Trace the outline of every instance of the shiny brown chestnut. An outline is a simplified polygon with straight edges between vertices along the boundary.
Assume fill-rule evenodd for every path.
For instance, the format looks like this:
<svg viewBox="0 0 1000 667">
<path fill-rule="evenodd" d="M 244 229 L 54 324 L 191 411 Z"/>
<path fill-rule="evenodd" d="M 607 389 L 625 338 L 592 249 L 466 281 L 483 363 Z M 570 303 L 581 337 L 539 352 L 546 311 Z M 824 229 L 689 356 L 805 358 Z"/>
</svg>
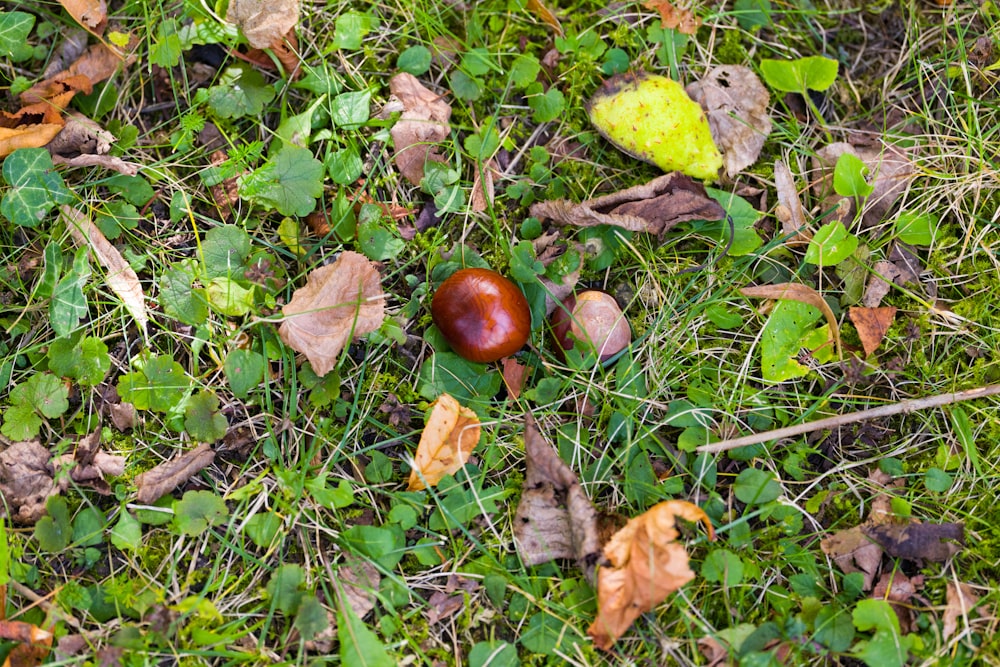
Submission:
<svg viewBox="0 0 1000 667">
<path fill-rule="evenodd" d="M 531 314 L 526 298 L 515 284 L 494 271 L 478 268 L 470 268 L 457 271 L 442 283 L 434 295 L 431 305 L 433 321 L 456 353 L 473 362 L 492 362 L 515 353 L 527 342 L 531 327 Z"/>
<path fill-rule="evenodd" d="M 553 335 L 560 348 L 559 352 L 571 349 L 579 342 L 581 353 L 588 347 L 597 352 L 601 361 L 606 361 L 629 345 L 631 341 L 631 331 L 622 311 L 613 297 L 606 293 L 594 290 L 588 290 L 576 295 L 571 295 L 562 301 L 562 305 L 556 308 L 551 317 Z"/>
</svg>

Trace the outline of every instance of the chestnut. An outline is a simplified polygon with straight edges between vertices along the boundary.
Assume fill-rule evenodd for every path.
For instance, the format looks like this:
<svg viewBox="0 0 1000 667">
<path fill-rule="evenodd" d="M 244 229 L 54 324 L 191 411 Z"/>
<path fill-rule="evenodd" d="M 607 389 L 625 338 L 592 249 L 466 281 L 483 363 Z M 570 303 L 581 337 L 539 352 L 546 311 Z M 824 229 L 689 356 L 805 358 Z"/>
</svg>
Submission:
<svg viewBox="0 0 1000 667">
<path fill-rule="evenodd" d="M 526 298 L 515 284 L 494 271 L 478 268 L 468 268 L 457 271 L 440 285 L 433 297 L 431 307 L 433 321 L 456 353 L 473 362 L 492 362 L 517 352 L 528 340 L 531 327 L 531 314 Z"/>
<path fill-rule="evenodd" d="M 565 350 L 573 349 L 576 343 L 581 343 L 580 351 L 585 353 L 588 347 L 599 355 L 600 361 L 605 361 L 627 347 L 631 341 L 631 333 L 629 325 L 615 299 L 610 295 L 600 291 L 589 290 L 568 297 L 552 312 L 551 323 L 554 337 L 560 348 L 560 355 Z"/>
</svg>

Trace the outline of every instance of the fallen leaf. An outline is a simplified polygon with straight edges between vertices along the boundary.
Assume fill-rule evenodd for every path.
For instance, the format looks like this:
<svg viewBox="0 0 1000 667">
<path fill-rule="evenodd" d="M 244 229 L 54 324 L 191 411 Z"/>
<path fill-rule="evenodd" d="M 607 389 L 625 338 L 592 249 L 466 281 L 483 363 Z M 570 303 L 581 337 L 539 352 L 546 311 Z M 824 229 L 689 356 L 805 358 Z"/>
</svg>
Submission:
<svg viewBox="0 0 1000 667">
<path fill-rule="evenodd" d="M 472 410 L 461 405 L 454 398 L 447 394 L 442 394 L 434 403 L 429 418 L 419 441 L 409 480 L 408 491 L 415 491 L 435 486 L 443 477 L 455 473 L 465 465 L 470 454 L 479 442 L 481 431 L 479 419 Z"/>
<path fill-rule="evenodd" d="M 60 31 L 61 39 L 42 74 L 43 78 L 49 78 L 66 69 L 87 50 L 89 38 L 87 31 L 82 29 L 64 29 Z"/>
<path fill-rule="evenodd" d="M 601 546 L 598 535 L 598 520 L 596 511 L 581 486 L 577 477 L 552 446 L 541 435 L 530 413 L 526 416 L 525 435 L 526 474 L 521 497 L 515 514 L 513 531 L 517 550 L 525 565 L 538 565 L 557 558 L 574 559 L 589 582 L 595 583 L 594 570 L 600 558 Z"/>
<path fill-rule="evenodd" d="M 740 293 L 744 296 L 755 298 L 780 299 L 797 301 L 814 307 L 821 311 L 825 318 L 828 325 L 831 341 L 834 345 L 839 358 L 841 355 L 841 344 L 839 334 L 839 326 L 831 308 L 817 291 L 810 287 L 799 283 L 782 283 L 778 284 L 741 288 Z"/>
<path fill-rule="evenodd" d="M 871 355 L 880 345 L 893 321 L 897 311 L 896 307 L 889 306 L 876 308 L 854 307 L 849 308 L 849 317 L 857 330 L 867 357 Z"/>
<path fill-rule="evenodd" d="M 705 110 L 714 142 L 722 152 L 727 175 L 732 177 L 756 162 L 772 126 L 768 113 L 769 93 L 754 72 L 748 68 L 735 65 L 724 65 L 711 70 L 704 78 L 687 86 L 686 90 L 690 97 Z"/>
<path fill-rule="evenodd" d="M 910 578 L 898 571 L 886 571 L 882 575 L 872 592 L 872 598 L 888 601 L 895 612 L 900 623 L 901 633 L 906 634 L 914 630 L 911 598 L 923 587 L 924 578 L 921 574 Z"/>
<path fill-rule="evenodd" d="M 680 535 L 677 525 L 677 519 L 704 524 L 709 540 L 714 540 L 714 531 L 709 517 L 696 505 L 685 501 L 669 500 L 657 504 L 641 515 L 630 520 L 604 547 L 604 555 L 609 563 L 599 568 L 597 585 L 598 615 L 588 631 L 597 647 L 607 651 L 640 615 L 655 608 L 672 593 L 694 578 L 695 574 L 689 567 L 689 558 L 684 546 L 675 541 Z"/>
<path fill-rule="evenodd" d="M 54 159 L 58 156 L 67 157 L 80 156 L 101 157 L 112 159 L 107 154 L 110 150 L 115 140 L 115 136 L 102 128 L 99 124 L 77 112 L 70 112 L 66 114 L 64 129 L 46 146 Z"/>
<path fill-rule="evenodd" d="M 899 269 L 890 262 L 886 260 L 880 260 L 874 266 L 862 300 L 863 307 L 873 308 L 878 307 L 884 297 L 888 294 L 891 289 L 891 284 L 900 274 Z"/>
<path fill-rule="evenodd" d="M 943 619 L 942 638 L 947 640 L 958 630 L 958 622 L 960 618 L 964 620 L 964 624 L 967 628 L 969 624 L 968 617 L 978 602 L 978 597 L 971 585 L 961 582 L 954 582 L 949 580 L 946 585 L 946 604 Z"/>
<path fill-rule="evenodd" d="M 517 399 L 520 395 L 528 369 L 529 368 L 512 357 L 506 357 L 501 361 L 502 373 L 502 377 L 509 394 L 512 398 Z"/>
<path fill-rule="evenodd" d="M 337 570 L 337 579 L 342 585 L 340 591 L 344 599 L 357 616 L 362 619 L 375 608 L 376 594 L 380 587 L 381 576 L 375 565 L 368 561 L 349 555 L 347 559 Z"/>
<path fill-rule="evenodd" d="M 302 71 L 301 64 L 301 59 L 298 52 L 298 41 L 293 27 L 281 40 L 271 45 L 271 49 L 275 57 L 281 64 L 287 76 L 291 79 L 297 79 Z"/>
<path fill-rule="evenodd" d="M 561 37 L 564 33 L 560 21 L 553 11 L 540 0 L 527 0 L 526 8 L 554 30 Z"/>
<path fill-rule="evenodd" d="M 140 168 L 139 164 L 125 161 L 120 158 L 107 155 L 85 154 L 70 158 L 67 158 L 57 154 L 52 156 L 53 163 L 70 167 L 92 167 L 96 166 L 111 170 L 129 176 L 134 176 L 138 174 Z"/>
<path fill-rule="evenodd" d="M 900 195 L 905 192 L 917 172 L 907 150 L 894 146 L 867 146 L 857 147 L 845 142 L 836 142 L 819 149 L 813 158 L 813 169 L 818 173 L 813 179 L 813 190 L 820 202 L 822 210 L 837 210 L 833 217 L 849 224 L 856 216 L 856 205 L 853 197 L 842 197 L 833 191 L 833 175 L 836 164 L 840 156 L 847 153 L 859 158 L 868 169 L 872 193 L 866 198 L 862 219 L 862 227 L 867 228 L 881 223 Z"/>
<path fill-rule="evenodd" d="M 245 175 L 246 170 L 232 175 L 209 188 L 210 193 L 217 209 L 225 220 L 231 218 L 236 208 L 236 203 L 240 200 L 238 177 Z M 228 154 L 222 150 L 216 150 L 211 153 L 209 160 L 214 167 L 219 167 L 229 160 Z M 315 211 L 308 217 L 325 215 L 323 211 Z M 329 227 L 323 235 L 329 232 Z"/>
<path fill-rule="evenodd" d="M 300 0 L 231 0 L 227 11 L 226 20 L 237 25 L 252 47 L 259 49 L 271 48 L 282 43 L 284 36 L 296 26 L 299 20 L 300 8 Z"/>
<path fill-rule="evenodd" d="M 494 197 L 494 179 L 500 175 L 498 167 L 495 160 L 491 158 L 482 166 L 478 165 L 475 171 L 470 198 L 470 210 L 474 212 L 483 212 L 493 205 Z"/>
<path fill-rule="evenodd" d="M 51 642 L 53 636 L 52 632 L 43 629 L 33 624 L 20 621 L 4 620 L 0 620 L 0 638 L 25 643 Z"/>
<path fill-rule="evenodd" d="M 661 28 L 674 29 L 683 34 L 694 35 L 702 23 L 701 18 L 694 15 L 693 11 L 676 7 L 668 0 L 649 0 L 642 5 L 648 9 L 655 10 L 661 15 Z"/>
<path fill-rule="evenodd" d="M 333 264 L 320 267 L 309 273 L 306 285 L 296 290 L 291 300 L 283 309 L 285 319 L 279 329 L 279 335 L 286 344 L 305 355 L 317 375 L 324 376 L 334 367 L 341 352 L 348 342 L 378 329 L 385 318 L 385 299 L 376 265 L 361 254 L 345 250 Z"/>
<path fill-rule="evenodd" d="M 85 214 L 68 206 L 62 206 L 60 210 L 69 223 L 67 227 L 75 242 L 80 246 L 88 246 L 93 255 L 106 270 L 104 278 L 108 286 L 122 301 L 126 309 L 136 322 L 141 332 L 145 334 L 148 318 L 143 290 L 136 273 L 117 249 L 109 242 L 101 231 Z"/>
<path fill-rule="evenodd" d="M 964 540 L 964 528 L 963 524 L 949 523 L 936 524 L 930 523 L 912 523 L 904 525 L 896 524 L 887 524 L 865 528 L 865 534 L 880 545 L 888 555 L 908 560 L 942 562 L 961 551 Z"/>
<path fill-rule="evenodd" d="M 73 19 L 89 32 L 100 38 L 103 34 L 107 24 L 107 8 L 105 0 L 59 0 L 60 4 L 64 7 Z"/>
<path fill-rule="evenodd" d="M 909 283 L 920 284 L 920 275 L 924 272 L 925 268 L 916 253 L 911 250 L 902 243 L 896 242 L 890 251 L 888 259 L 892 264 L 895 270 L 895 274 L 893 281 L 897 284 L 905 284 Z"/>
<path fill-rule="evenodd" d="M 63 488 L 53 480 L 54 471 L 49 462 L 51 457 L 49 451 L 37 441 L 15 442 L 0 454 L 0 493 L 13 521 L 24 524 L 33 524 L 45 514 L 45 505 L 48 498 L 59 493 Z"/>
<path fill-rule="evenodd" d="M 404 110 L 390 131 L 394 147 L 394 161 L 401 174 L 414 185 L 419 185 L 424 175 L 424 163 L 429 160 L 443 162 L 444 158 L 438 152 L 434 145 L 448 137 L 450 133 L 449 119 L 452 109 L 442 97 L 423 86 L 417 78 L 408 73 L 399 73 L 390 79 L 390 92 L 402 103 Z"/>
<path fill-rule="evenodd" d="M 553 200 L 534 203 L 530 209 L 530 215 L 540 219 L 551 219 L 559 224 L 590 227 L 602 224 L 609 224 L 632 231 L 646 232 L 658 235 L 663 233 L 679 223 L 692 220 L 719 220 L 725 218 L 725 210 L 714 200 L 707 196 L 704 187 L 678 172 L 674 172 L 656 178 L 644 184 L 576 204 L 565 200 Z"/>
<path fill-rule="evenodd" d="M 822 539 L 820 543 L 821 550 L 835 562 L 842 572 L 846 573 L 861 572 L 864 576 L 863 590 L 871 590 L 880 566 L 883 552 L 881 547 L 866 535 L 861 525 L 852 528 L 839 531 Z"/>
<path fill-rule="evenodd" d="M 787 241 L 788 245 L 807 245 L 812 238 L 813 232 L 808 226 L 800 197 L 790 170 L 785 161 L 777 160 L 774 166 L 774 177 L 778 203 L 775 214 L 781 224 L 781 234 L 792 237 Z"/>
<path fill-rule="evenodd" d="M 101 430 L 97 429 L 79 440 L 73 453 L 55 457 L 49 462 L 53 469 L 69 469 L 70 478 L 77 483 L 94 489 L 103 495 L 110 495 L 111 488 L 104 478 L 122 476 L 125 468 L 125 460 L 124 456 L 109 454 L 101 449 Z"/>
<path fill-rule="evenodd" d="M 38 148 L 47 145 L 62 129 L 63 125 L 59 123 L 45 123 L 41 124 L 31 124 L 19 126 L 14 128 L 0 127 L 0 157 L 4 157 L 16 150 L 24 148 Z"/>
<path fill-rule="evenodd" d="M 112 77 L 123 64 L 128 65 L 134 61 L 134 57 L 124 59 L 103 43 L 99 43 L 91 46 L 86 50 L 64 70 L 58 72 L 35 84 L 20 94 L 19 98 L 23 104 L 31 104 L 50 99 L 61 93 L 70 91 L 88 94 L 92 91 L 93 85 Z"/>
<path fill-rule="evenodd" d="M 215 454 L 210 445 L 205 443 L 190 451 L 180 455 L 171 460 L 160 464 L 136 477 L 137 494 L 136 501 L 141 504 L 151 504 L 185 482 L 214 461 Z"/>
<path fill-rule="evenodd" d="M 464 606 L 465 596 L 460 594 L 450 594 L 443 591 L 435 591 L 428 600 L 428 604 L 430 608 L 427 614 L 427 619 L 428 623 L 433 625 L 458 613 Z"/>
</svg>

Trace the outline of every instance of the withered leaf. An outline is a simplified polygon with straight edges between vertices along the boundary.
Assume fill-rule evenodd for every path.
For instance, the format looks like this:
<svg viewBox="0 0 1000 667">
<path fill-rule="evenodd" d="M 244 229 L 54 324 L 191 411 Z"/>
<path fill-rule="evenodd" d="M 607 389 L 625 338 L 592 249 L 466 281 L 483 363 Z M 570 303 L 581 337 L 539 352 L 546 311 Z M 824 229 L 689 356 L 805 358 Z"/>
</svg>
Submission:
<svg viewBox="0 0 1000 667">
<path fill-rule="evenodd" d="M 472 410 L 460 405 L 457 400 L 447 394 L 443 394 L 434 402 L 430 416 L 420 438 L 409 480 L 408 491 L 420 490 L 434 486 L 445 476 L 456 472 L 464 466 L 473 450 L 479 442 L 481 431 L 479 419 Z"/>
<path fill-rule="evenodd" d="M 188 480 L 214 461 L 215 454 L 210 445 L 206 443 L 169 461 L 160 464 L 136 477 L 137 492 L 136 501 L 142 504 L 149 504 L 154 502 Z"/>
<path fill-rule="evenodd" d="M 517 399 L 520 395 L 528 369 L 528 367 L 511 357 L 506 357 L 501 362 L 503 380 L 509 394 L 512 398 Z"/>
<path fill-rule="evenodd" d="M 45 505 L 48 498 L 59 493 L 62 489 L 53 479 L 54 471 L 49 462 L 51 457 L 49 451 L 37 441 L 15 442 L 0 454 L 0 492 L 10 513 L 10 518 L 18 523 L 33 524 L 45 514 Z"/>
<path fill-rule="evenodd" d="M 961 551 L 964 541 L 964 528 L 963 524 L 949 523 L 936 524 L 930 523 L 912 523 L 904 525 L 896 524 L 887 524 L 865 528 L 866 535 L 879 544 L 889 556 L 910 560 L 942 562 Z"/>
<path fill-rule="evenodd" d="M 52 157 L 53 163 L 70 167 L 100 167 L 129 176 L 134 176 L 138 174 L 140 168 L 139 164 L 126 161 L 114 156 L 97 154 L 83 154 L 68 158 L 55 153 Z M 51 143 L 47 148 L 52 149 Z"/>
<path fill-rule="evenodd" d="M 0 620 L 0 638 L 25 643 L 36 643 L 40 642 L 51 641 L 53 633 L 28 622 L 8 620 Z"/>
<path fill-rule="evenodd" d="M 93 85 L 109 78 L 124 64 L 133 63 L 134 57 L 124 59 L 103 43 L 99 43 L 91 46 L 65 69 L 35 84 L 20 94 L 19 98 L 24 105 L 52 99 L 61 93 L 70 91 L 88 94 L 92 91 Z"/>
<path fill-rule="evenodd" d="M 285 35 L 297 25 L 300 12 L 300 0 L 231 0 L 227 11 L 226 20 L 238 26 L 253 48 L 264 49 L 281 44 Z"/>
<path fill-rule="evenodd" d="M 530 214 L 540 219 L 551 219 L 559 224 L 588 227 L 604 224 L 612 225 L 632 231 L 661 234 L 679 223 L 692 220 L 718 221 L 725 217 L 725 210 L 706 194 L 704 187 L 690 178 L 678 172 L 672 172 L 640 185 L 607 195 L 588 200 L 577 204 L 564 200 L 553 200 L 535 203 L 530 207 Z"/>
<path fill-rule="evenodd" d="M 148 318 L 143 290 L 136 273 L 118 250 L 106 238 L 97 226 L 82 211 L 64 205 L 60 210 L 67 219 L 69 232 L 79 246 L 89 247 L 91 253 L 106 270 L 104 278 L 108 286 L 122 301 L 126 309 L 136 322 L 141 332 L 145 333 Z"/>
<path fill-rule="evenodd" d="M 522 494 L 514 519 L 514 536 L 518 552 L 526 565 L 536 565 L 558 558 L 574 559 L 590 582 L 595 583 L 594 570 L 600 557 L 601 546 L 598 536 L 598 521 L 596 511 L 583 490 L 575 474 L 561 458 L 555 449 L 540 433 L 531 414 L 526 416 L 525 434 L 526 474 Z"/>
<path fill-rule="evenodd" d="M 424 165 L 427 160 L 443 162 L 444 158 L 438 153 L 435 144 L 444 140 L 450 133 L 449 119 L 452 109 L 442 96 L 424 87 L 417 78 L 408 73 L 399 73 L 390 79 L 390 92 L 402 103 L 404 110 L 390 131 L 394 147 L 394 161 L 401 174 L 414 185 L 419 185 L 424 175 Z"/>
<path fill-rule="evenodd" d="M 887 600 L 895 612 L 900 623 L 901 632 L 905 634 L 913 631 L 912 597 L 923 587 L 924 577 L 920 575 L 909 577 L 899 571 L 888 571 L 883 573 L 872 592 L 872 598 Z"/>
<path fill-rule="evenodd" d="M 641 515 L 630 520 L 604 547 L 604 554 L 609 563 L 598 569 L 598 615 L 588 631 L 598 648 L 608 650 L 642 613 L 652 610 L 672 593 L 694 578 L 695 574 L 689 567 L 689 558 L 684 546 L 675 541 L 680 534 L 676 524 L 679 519 L 704 525 L 709 539 L 714 541 L 714 531 L 709 518 L 700 507 L 685 501 L 669 500 L 657 504 Z"/>
<path fill-rule="evenodd" d="M 344 586 L 340 590 L 345 601 L 359 618 L 363 619 L 368 613 L 374 609 L 376 598 L 376 593 L 379 589 L 381 576 L 376 567 L 369 561 L 351 556 L 337 570 L 338 581 Z"/>
<path fill-rule="evenodd" d="M 24 148 L 36 148 L 46 146 L 62 129 L 63 125 L 59 123 L 35 123 L 12 128 L 0 127 L 0 158 L 5 157 L 16 150 Z"/>
<path fill-rule="evenodd" d="M 969 615 L 978 602 L 978 596 L 973 588 L 968 584 L 949 580 L 946 585 L 946 606 L 943 616 L 942 637 L 946 640 L 952 636 L 958 630 L 958 619 L 964 619 L 967 626 Z"/>
<path fill-rule="evenodd" d="M 527 0 L 526 8 L 533 13 L 546 24 L 552 28 L 561 37 L 564 33 L 559 20 L 555 13 L 545 4 L 540 0 Z"/>
<path fill-rule="evenodd" d="M 854 307 L 849 308 L 849 316 L 857 331 L 867 357 L 871 355 L 880 345 L 893 321 L 897 311 L 896 307 L 889 306 L 876 308 Z"/>
<path fill-rule="evenodd" d="M 380 328 L 385 316 L 385 299 L 376 265 L 361 254 L 345 250 L 333 264 L 320 267 L 309 273 L 306 285 L 296 290 L 291 300 L 283 309 L 285 319 L 279 329 L 279 335 L 284 342 L 297 351 L 303 353 L 319 376 L 325 375 L 334 367 L 341 352 L 348 342 Z"/>
<path fill-rule="evenodd" d="M 107 25 L 107 8 L 105 0 L 59 0 L 60 4 L 66 9 L 67 13 L 85 29 L 96 36 L 101 37 Z"/>
<path fill-rule="evenodd" d="M 450 594 L 440 590 L 434 592 L 428 601 L 429 609 L 427 616 L 428 623 L 433 625 L 458 613 L 464 606 L 465 596 L 460 594 Z"/>
<path fill-rule="evenodd" d="M 784 235 L 794 235 L 788 240 L 788 245 L 805 245 L 811 240 L 813 233 L 808 227 L 803 207 L 791 172 L 785 161 L 777 160 L 774 166 L 774 177 L 778 203 L 775 213 L 781 225 L 781 230 Z"/>
<path fill-rule="evenodd" d="M 649 0 L 643 3 L 643 7 L 657 11 L 661 17 L 661 27 L 674 29 L 683 34 L 694 35 L 702 22 L 701 18 L 696 16 L 691 10 L 678 8 L 668 0 Z"/>
<path fill-rule="evenodd" d="M 831 341 L 834 345 L 838 355 L 841 356 L 841 345 L 837 320 L 831 308 L 816 290 L 806 285 L 799 283 L 779 283 L 781 284 L 765 285 L 741 288 L 740 293 L 747 297 L 798 301 L 814 307 L 820 310 L 827 322 Z"/>
<path fill-rule="evenodd" d="M 733 177 L 756 161 L 772 126 L 768 113 L 769 97 L 767 89 L 751 69 L 736 65 L 723 65 L 712 70 L 702 79 L 689 85 L 686 89 L 690 97 L 705 109 L 713 139 L 722 152 L 727 175 Z"/>
<path fill-rule="evenodd" d="M 839 531 L 822 539 L 820 545 L 823 552 L 833 560 L 843 573 L 861 572 L 864 576 L 863 590 L 871 590 L 880 566 L 883 552 L 881 547 L 866 535 L 861 525 L 852 528 Z"/>
<path fill-rule="evenodd" d="M 62 130 L 53 141 L 48 144 L 47 148 L 54 158 L 58 156 L 69 157 L 80 156 L 99 157 L 107 159 L 112 159 L 107 155 L 115 140 L 114 135 L 104 129 L 96 122 L 76 112 L 68 112 L 65 119 L 65 125 Z M 138 166 L 134 165 L 135 172 L 139 171 Z"/>
<path fill-rule="evenodd" d="M 869 170 L 872 193 L 867 197 L 861 225 L 866 228 L 881 223 L 900 195 L 905 192 L 917 172 L 907 150 L 891 145 L 881 147 L 867 146 L 857 147 L 845 142 L 836 142 L 819 149 L 813 159 L 813 169 L 819 173 L 813 180 L 813 189 L 824 210 L 837 209 L 836 218 L 847 223 L 853 218 L 856 210 L 854 198 L 837 195 L 833 189 L 833 175 L 836 164 L 840 156 L 847 153 L 859 158 Z"/>
</svg>

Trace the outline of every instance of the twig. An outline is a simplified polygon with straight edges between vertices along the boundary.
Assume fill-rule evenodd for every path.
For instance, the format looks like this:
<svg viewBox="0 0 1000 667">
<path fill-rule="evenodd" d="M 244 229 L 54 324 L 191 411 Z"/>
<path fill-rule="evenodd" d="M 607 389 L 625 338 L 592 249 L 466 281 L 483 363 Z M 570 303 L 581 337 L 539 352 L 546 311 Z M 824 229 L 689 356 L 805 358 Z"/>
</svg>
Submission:
<svg viewBox="0 0 1000 667">
<path fill-rule="evenodd" d="M 989 396 L 1000 394 L 1000 383 L 953 393 L 941 394 L 924 398 L 903 400 L 897 403 L 805 423 L 765 432 L 722 441 L 697 447 L 697 452 L 714 453 L 731 450 L 739 447 L 787 438 L 819 430 L 839 427 L 844 425 L 871 419 L 910 413 L 916 411 Z"/>
</svg>

